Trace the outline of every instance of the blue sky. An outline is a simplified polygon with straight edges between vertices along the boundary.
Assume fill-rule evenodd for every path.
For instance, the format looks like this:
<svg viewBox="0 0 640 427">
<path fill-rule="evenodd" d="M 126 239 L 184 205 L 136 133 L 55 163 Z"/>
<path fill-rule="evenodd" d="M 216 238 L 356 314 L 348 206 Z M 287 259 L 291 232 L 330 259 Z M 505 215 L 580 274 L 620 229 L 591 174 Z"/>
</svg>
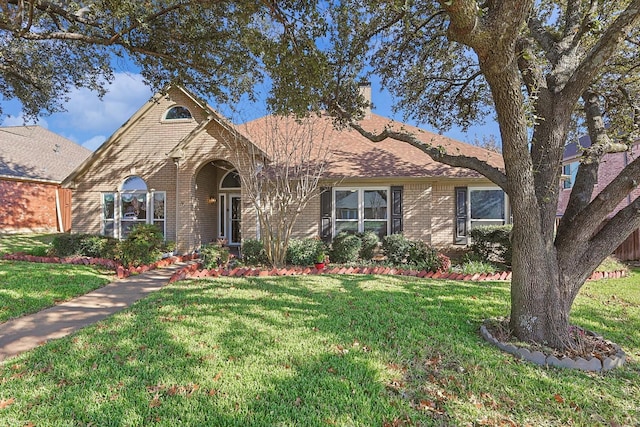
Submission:
<svg viewBox="0 0 640 427">
<path fill-rule="evenodd" d="M 38 124 L 79 144 L 94 150 L 112 134 L 151 97 L 152 93 L 144 83 L 142 77 L 134 72 L 118 71 L 113 82 L 108 88 L 108 92 L 101 101 L 96 94 L 87 90 L 72 90 L 69 95 L 70 99 L 66 106 L 67 112 L 54 114 L 40 118 Z M 497 124 L 489 117 L 486 125 L 471 127 L 466 134 L 455 128 L 443 134 L 465 142 L 470 142 L 477 138 L 481 140 L 483 135 L 499 135 Z M 381 91 L 374 81 L 372 87 L 372 98 L 375 113 L 401 121 L 401 115 L 392 113 L 392 100 L 389 94 Z M 243 104 L 237 113 L 231 115 L 228 109 L 211 104 L 237 124 L 264 115 L 265 110 L 262 104 Z M 2 126 L 16 126 L 24 123 L 19 111 L 19 105 L 15 102 L 3 102 L 3 110 L 10 116 L 2 118 Z M 435 131 L 427 127 L 420 126 L 428 130 Z"/>
</svg>

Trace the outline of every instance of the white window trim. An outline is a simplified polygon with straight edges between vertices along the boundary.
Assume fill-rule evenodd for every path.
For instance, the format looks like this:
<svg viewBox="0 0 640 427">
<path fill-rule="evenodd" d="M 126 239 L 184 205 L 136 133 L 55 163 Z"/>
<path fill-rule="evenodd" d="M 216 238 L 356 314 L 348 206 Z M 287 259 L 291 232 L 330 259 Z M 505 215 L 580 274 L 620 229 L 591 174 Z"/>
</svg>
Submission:
<svg viewBox="0 0 640 427">
<path fill-rule="evenodd" d="M 190 122 L 194 121 L 193 114 L 189 108 L 181 104 L 175 104 L 167 108 L 163 114 L 161 119 L 161 123 L 183 123 Z M 170 111 L 176 107 L 182 107 L 189 111 L 189 112 L 191 116 L 190 118 L 185 118 L 167 119 L 166 117 L 169 112 Z"/>
<path fill-rule="evenodd" d="M 167 200 L 166 191 L 151 191 L 130 190 L 126 191 L 106 192 L 101 192 L 100 205 L 101 208 L 100 217 L 101 222 L 100 229 L 101 234 L 104 235 L 104 225 L 106 221 L 111 221 L 114 225 L 114 229 L 113 238 L 122 239 L 122 215 L 121 194 L 145 194 L 146 198 L 145 202 L 146 206 L 147 217 L 145 220 L 145 224 L 153 224 L 157 221 L 163 221 L 163 229 L 162 229 L 164 238 L 166 241 L 166 235 L 167 219 L 166 215 L 167 205 Z M 154 208 L 153 199 L 156 194 L 164 194 L 164 219 L 154 219 Z M 108 219 L 104 217 L 104 194 L 113 194 L 114 198 L 114 219 Z M 129 221 L 132 222 L 142 222 L 140 221 Z"/>
<path fill-rule="evenodd" d="M 503 221 L 503 225 L 510 223 L 509 218 L 509 200 L 506 192 L 499 187 L 481 186 L 477 187 L 467 187 L 467 230 L 471 230 L 471 222 L 485 222 L 489 223 L 490 222 Z M 486 219 L 472 218 L 471 213 L 471 206 L 472 202 L 471 197 L 471 191 L 495 191 L 497 190 L 502 191 L 504 199 L 504 218 Z"/>
<path fill-rule="evenodd" d="M 353 222 L 357 223 L 357 232 L 364 232 L 365 221 L 386 221 L 387 224 L 386 235 L 390 235 L 391 225 L 391 188 L 388 186 L 377 186 L 373 187 L 334 187 L 332 190 L 332 234 L 334 237 L 338 234 L 336 226 L 337 222 Z M 386 219 L 364 219 L 364 191 L 376 191 L 378 190 L 385 191 L 387 195 Z M 356 191 L 358 194 L 358 203 L 357 207 L 358 211 L 358 219 L 337 219 L 336 212 L 336 191 Z"/>
</svg>

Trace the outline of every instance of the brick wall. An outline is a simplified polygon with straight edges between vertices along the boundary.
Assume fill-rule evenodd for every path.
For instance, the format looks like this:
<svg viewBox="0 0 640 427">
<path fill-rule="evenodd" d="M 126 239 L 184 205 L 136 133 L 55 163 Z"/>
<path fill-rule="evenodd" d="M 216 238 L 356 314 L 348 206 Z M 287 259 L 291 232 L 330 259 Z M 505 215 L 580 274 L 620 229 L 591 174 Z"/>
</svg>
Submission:
<svg viewBox="0 0 640 427">
<path fill-rule="evenodd" d="M 56 211 L 56 189 L 60 186 L 56 184 L 38 183 L 8 180 L 0 180 L 0 200 L 2 200 L 2 207 L 0 211 L 0 232 L 54 232 L 58 230 L 58 223 Z"/>
</svg>

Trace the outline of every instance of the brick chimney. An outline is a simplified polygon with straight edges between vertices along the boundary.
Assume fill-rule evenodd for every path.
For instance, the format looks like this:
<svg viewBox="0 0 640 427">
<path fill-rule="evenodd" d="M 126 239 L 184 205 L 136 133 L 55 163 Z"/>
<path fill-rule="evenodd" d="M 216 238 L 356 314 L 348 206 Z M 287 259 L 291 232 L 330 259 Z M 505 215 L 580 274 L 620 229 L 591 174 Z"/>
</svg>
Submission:
<svg viewBox="0 0 640 427">
<path fill-rule="evenodd" d="M 363 96 L 368 105 L 364 108 L 364 117 L 367 118 L 371 116 L 371 109 L 372 105 L 371 98 L 372 91 L 371 90 L 371 83 L 368 81 L 363 81 L 359 83 L 359 91 L 361 96 Z"/>
</svg>

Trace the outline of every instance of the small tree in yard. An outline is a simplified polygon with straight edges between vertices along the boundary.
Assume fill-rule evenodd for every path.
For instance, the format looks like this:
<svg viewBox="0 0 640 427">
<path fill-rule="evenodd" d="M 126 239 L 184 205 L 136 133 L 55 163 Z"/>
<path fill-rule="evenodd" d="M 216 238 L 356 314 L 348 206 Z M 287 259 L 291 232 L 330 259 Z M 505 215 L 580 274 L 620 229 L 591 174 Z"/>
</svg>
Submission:
<svg viewBox="0 0 640 427">
<path fill-rule="evenodd" d="M 331 130 L 331 121 L 323 117 L 313 116 L 298 119 L 292 116 L 267 116 L 242 126 L 240 130 L 247 134 L 248 139 L 240 138 L 236 140 L 243 149 L 237 151 L 236 164 L 242 165 L 240 174 L 244 196 L 251 202 L 256 212 L 260 227 L 260 233 L 267 259 L 272 265 L 281 266 L 286 262 L 287 249 L 293 228 L 299 216 L 312 198 L 318 196 L 320 191 L 318 184 L 324 173 L 330 159 L 331 151 L 325 135 Z"/>
</svg>

